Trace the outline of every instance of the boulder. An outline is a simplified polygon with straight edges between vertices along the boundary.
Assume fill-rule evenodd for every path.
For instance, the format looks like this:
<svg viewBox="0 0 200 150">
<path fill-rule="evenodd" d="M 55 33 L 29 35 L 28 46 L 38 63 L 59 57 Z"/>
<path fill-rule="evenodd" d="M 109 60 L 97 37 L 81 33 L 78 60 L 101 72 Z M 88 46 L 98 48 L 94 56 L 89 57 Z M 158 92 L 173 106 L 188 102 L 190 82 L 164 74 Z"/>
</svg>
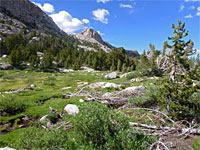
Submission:
<svg viewBox="0 0 200 150">
<path fill-rule="evenodd" d="M 7 63 L 0 63 L 0 71 L 1 69 L 4 70 L 9 70 L 13 69 L 13 66 L 11 64 Z"/>
<path fill-rule="evenodd" d="M 142 93 L 142 89 L 143 90 L 146 88 L 143 86 L 132 86 L 134 87 L 129 87 L 117 93 L 117 95 L 124 97 L 133 96 L 138 95 Z"/>
<path fill-rule="evenodd" d="M 7 58 L 7 55 L 3 55 L 2 58 Z"/>
<path fill-rule="evenodd" d="M 81 69 L 88 72 L 94 72 L 95 70 L 91 68 L 84 66 L 82 66 Z"/>
<path fill-rule="evenodd" d="M 88 87 L 93 89 L 98 88 L 120 88 L 121 86 L 121 85 L 113 83 L 105 82 L 97 82 L 95 83 L 94 83 L 88 86 Z"/>
<path fill-rule="evenodd" d="M 110 73 L 104 76 L 106 79 L 113 79 L 117 78 L 117 73 L 115 72 L 111 72 L 113 73 Z"/>
<path fill-rule="evenodd" d="M 69 105 L 66 105 L 64 109 L 67 113 L 67 114 L 72 115 L 78 114 L 79 113 L 79 109 L 76 105 L 72 104 L 67 104 Z"/>
</svg>

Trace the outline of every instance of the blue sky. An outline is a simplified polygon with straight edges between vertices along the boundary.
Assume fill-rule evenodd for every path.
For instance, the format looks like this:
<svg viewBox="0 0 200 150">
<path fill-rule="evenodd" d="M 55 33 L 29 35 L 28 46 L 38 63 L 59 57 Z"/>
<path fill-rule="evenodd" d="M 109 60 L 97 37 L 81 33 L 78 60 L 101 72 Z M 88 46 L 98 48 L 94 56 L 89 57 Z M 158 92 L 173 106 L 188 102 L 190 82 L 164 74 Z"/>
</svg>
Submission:
<svg viewBox="0 0 200 150">
<path fill-rule="evenodd" d="M 168 40 L 168 36 L 172 36 L 173 31 L 171 27 L 171 23 L 177 24 L 178 17 L 181 21 L 186 23 L 186 28 L 189 32 L 189 36 L 185 39 L 192 39 L 195 44 L 194 48 L 200 49 L 200 0 L 176 0 L 178 1 L 170 0 L 31 0 L 36 4 L 45 12 L 50 15 L 59 27 L 68 33 L 77 33 L 82 31 L 89 26 L 95 30 L 100 32 L 104 40 L 108 42 L 117 47 L 123 47 L 129 50 L 133 49 L 137 49 L 141 54 L 144 49 L 148 50 L 150 42 L 155 45 L 157 49 L 161 49 L 164 41 Z"/>
</svg>

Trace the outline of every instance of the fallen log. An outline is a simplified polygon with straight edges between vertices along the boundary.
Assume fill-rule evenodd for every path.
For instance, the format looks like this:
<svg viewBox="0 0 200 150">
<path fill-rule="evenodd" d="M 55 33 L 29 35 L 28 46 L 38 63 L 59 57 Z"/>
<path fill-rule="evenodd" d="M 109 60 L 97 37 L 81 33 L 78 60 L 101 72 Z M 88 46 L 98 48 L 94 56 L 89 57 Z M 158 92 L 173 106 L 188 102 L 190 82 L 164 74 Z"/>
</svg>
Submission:
<svg viewBox="0 0 200 150">
<path fill-rule="evenodd" d="M 156 130 L 160 130 L 162 132 L 169 130 L 172 130 L 180 132 L 185 134 L 188 133 L 186 134 L 191 134 L 200 135 L 200 129 L 188 128 L 183 128 L 179 129 L 181 128 L 169 127 L 167 126 L 165 127 L 153 125 L 141 124 L 142 123 L 129 122 L 129 126 L 134 127 L 139 127 L 149 129 Z"/>
</svg>

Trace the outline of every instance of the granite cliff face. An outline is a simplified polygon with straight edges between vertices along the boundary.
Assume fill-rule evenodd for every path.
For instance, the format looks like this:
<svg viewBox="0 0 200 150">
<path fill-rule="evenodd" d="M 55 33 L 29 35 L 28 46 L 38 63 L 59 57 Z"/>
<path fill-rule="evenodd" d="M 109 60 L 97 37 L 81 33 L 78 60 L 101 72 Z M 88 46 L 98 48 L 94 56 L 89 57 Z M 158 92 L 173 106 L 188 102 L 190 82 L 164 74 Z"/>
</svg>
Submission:
<svg viewBox="0 0 200 150">
<path fill-rule="evenodd" d="M 83 42 L 86 42 L 98 45 L 99 48 L 108 53 L 112 51 L 112 49 L 116 49 L 116 48 L 107 42 L 104 41 L 101 36 L 98 32 L 90 28 L 87 28 L 86 30 L 80 33 L 72 34 L 74 37 Z M 138 50 L 126 50 L 126 54 L 131 57 L 138 57 L 140 56 L 138 52 L 136 51 Z M 95 49 L 95 45 L 94 47 L 83 45 L 79 45 L 79 48 L 83 48 L 84 50 L 91 51 L 97 51 L 99 50 Z"/>
<path fill-rule="evenodd" d="M 2 18 L 6 18 L 11 19 L 9 18 L 15 19 L 15 23 L 16 21 L 18 25 L 19 23 L 19 22 L 25 26 L 30 29 L 35 29 L 43 33 L 52 33 L 56 35 L 64 34 L 64 32 L 60 30 L 56 24 L 54 22 L 51 17 L 50 17 L 45 13 L 37 6 L 32 3 L 28 0 L 0 0 L 0 14 L 2 20 Z M 8 20 L 4 20 L 5 23 Z"/>
<path fill-rule="evenodd" d="M 73 36 L 82 42 L 86 42 L 90 43 L 94 45 L 95 44 L 101 49 L 108 53 L 112 51 L 112 48 L 116 48 L 114 47 L 108 43 L 104 41 L 103 40 L 98 32 L 90 28 L 87 28 L 86 30 L 80 33 L 74 34 L 72 34 Z M 78 46 L 81 48 L 86 49 L 87 47 L 80 45 Z M 89 48 L 88 46 L 88 50 L 90 49 L 96 51 L 95 49 L 91 49 L 91 47 Z"/>
</svg>

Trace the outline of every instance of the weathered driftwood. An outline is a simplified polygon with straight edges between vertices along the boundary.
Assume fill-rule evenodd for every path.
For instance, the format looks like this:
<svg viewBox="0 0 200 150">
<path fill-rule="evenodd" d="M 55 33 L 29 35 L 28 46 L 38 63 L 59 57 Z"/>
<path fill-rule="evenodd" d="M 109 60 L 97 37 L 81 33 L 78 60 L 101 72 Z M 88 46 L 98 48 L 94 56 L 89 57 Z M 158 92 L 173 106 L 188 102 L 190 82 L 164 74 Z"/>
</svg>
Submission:
<svg viewBox="0 0 200 150">
<path fill-rule="evenodd" d="M 153 125 L 141 124 L 142 123 L 129 122 L 129 126 L 135 127 L 139 127 L 144 128 L 155 130 L 161 130 L 161 132 L 163 132 L 169 130 L 178 131 L 185 134 L 187 133 L 190 134 L 200 135 L 200 129 L 188 128 L 181 128 L 181 129 L 173 127 L 169 127 L 167 126 L 165 127 Z"/>
<path fill-rule="evenodd" d="M 111 98 L 91 98 L 84 100 L 87 101 L 96 101 L 100 103 L 107 104 L 111 105 L 118 108 L 119 107 L 124 105 L 128 102 L 128 98 L 113 97 L 109 97 Z"/>
</svg>

